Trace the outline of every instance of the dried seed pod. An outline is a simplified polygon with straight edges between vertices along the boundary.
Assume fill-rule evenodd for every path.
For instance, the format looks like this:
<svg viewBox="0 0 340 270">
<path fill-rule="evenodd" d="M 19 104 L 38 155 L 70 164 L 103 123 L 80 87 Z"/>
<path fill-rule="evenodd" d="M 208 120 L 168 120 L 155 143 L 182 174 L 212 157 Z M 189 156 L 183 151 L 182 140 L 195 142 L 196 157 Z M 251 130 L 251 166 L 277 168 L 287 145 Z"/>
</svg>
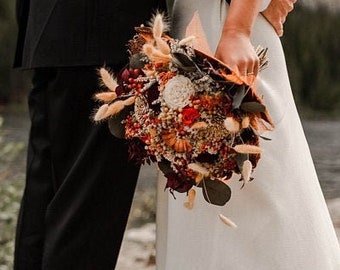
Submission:
<svg viewBox="0 0 340 270">
<path fill-rule="evenodd" d="M 174 143 L 173 148 L 175 151 L 180 153 L 185 152 L 184 147 L 183 139 L 181 139 L 177 138 L 175 144 Z"/>
<path fill-rule="evenodd" d="M 192 209 L 193 208 L 196 195 L 196 192 L 193 188 L 189 190 L 188 193 L 188 201 L 184 203 L 184 206 L 189 209 Z"/>
</svg>

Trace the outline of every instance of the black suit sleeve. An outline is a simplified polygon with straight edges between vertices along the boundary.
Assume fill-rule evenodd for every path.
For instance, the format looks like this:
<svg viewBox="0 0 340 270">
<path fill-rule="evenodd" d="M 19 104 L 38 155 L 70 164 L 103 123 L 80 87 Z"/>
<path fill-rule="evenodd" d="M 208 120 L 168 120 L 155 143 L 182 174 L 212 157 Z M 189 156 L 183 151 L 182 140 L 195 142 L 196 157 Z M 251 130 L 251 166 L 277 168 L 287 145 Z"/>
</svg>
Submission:
<svg viewBox="0 0 340 270">
<path fill-rule="evenodd" d="M 30 4 L 30 0 L 17 0 L 16 3 L 16 17 L 18 25 L 18 32 L 17 41 L 16 52 L 14 62 L 14 67 L 18 67 L 21 66 L 23 49 L 25 40 L 26 32 L 28 17 L 29 8 Z"/>
</svg>

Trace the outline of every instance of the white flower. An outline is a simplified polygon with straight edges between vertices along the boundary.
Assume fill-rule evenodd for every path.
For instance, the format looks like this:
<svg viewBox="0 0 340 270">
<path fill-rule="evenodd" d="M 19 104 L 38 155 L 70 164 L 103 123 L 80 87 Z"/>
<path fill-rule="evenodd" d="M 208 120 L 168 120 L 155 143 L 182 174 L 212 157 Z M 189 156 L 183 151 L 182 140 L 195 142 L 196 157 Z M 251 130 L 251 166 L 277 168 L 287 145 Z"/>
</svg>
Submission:
<svg viewBox="0 0 340 270">
<path fill-rule="evenodd" d="M 229 132 L 233 133 L 237 133 L 240 129 L 240 123 L 232 117 L 227 117 L 224 121 L 224 126 Z"/>
<path fill-rule="evenodd" d="M 165 86 L 163 93 L 163 97 L 166 104 L 169 108 L 173 109 L 177 109 L 182 108 L 190 104 L 190 97 L 194 94 L 195 90 L 194 86 L 190 79 L 182 75 L 177 75 L 168 81 Z"/>
</svg>

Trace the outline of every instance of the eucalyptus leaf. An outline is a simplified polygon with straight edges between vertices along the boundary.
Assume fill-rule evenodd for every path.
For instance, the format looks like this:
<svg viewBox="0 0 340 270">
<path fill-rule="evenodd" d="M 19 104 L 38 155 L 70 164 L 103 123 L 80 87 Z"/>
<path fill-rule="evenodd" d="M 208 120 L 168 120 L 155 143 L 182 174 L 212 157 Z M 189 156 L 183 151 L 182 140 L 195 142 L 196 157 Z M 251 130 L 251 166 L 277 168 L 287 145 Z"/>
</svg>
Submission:
<svg viewBox="0 0 340 270">
<path fill-rule="evenodd" d="M 261 135 L 260 134 L 258 131 L 252 128 L 252 130 L 254 133 L 254 134 L 267 141 L 271 141 L 272 139 L 265 137 Z"/>
<path fill-rule="evenodd" d="M 172 54 L 173 56 L 173 63 L 178 67 L 184 71 L 188 72 L 192 72 L 196 70 L 197 68 L 195 63 L 186 55 L 182 53 L 181 53 L 176 52 Z"/>
<path fill-rule="evenodd" d="M 158 162 L 158 167 L 163 173 L 164 174 L 170 173 L 174 172 L 172 168 L 171 167 L 171 163 L 167 160 L 163 159 L 162 161 Z"/>
<path fill-rule="evenodd" d="M 129 66 L 134 69 L 140 69 L 144 67 L 146 63 L 145 60 L 145 55 L 141 53 L 136 53 L 138 54 L 135 54 L 130 57 Z"/>
<path fill-rule="evenodd" d="M 110 118 L 108 120 L 108 126 L 111 133 L 113 135 L 118 138 L 125 138 L 125 125 L 121 122 L 126 119 L 127 116 L 133 108 L 133 106 L 128 106 Z"/>
<path fill-rule="evenodd" d="M 205 179 L 201 181 L 201 184 L 203 195 L 206 201 L 210 203 L 215 205 L 222 206 L 224 205 L 230 200 L 231 196 L 231 191 L 230 187 L 221 181 L 217 180 L 216 180 Z"/>
<path fill-rule="evenodd" d="M 248 155 L 247 154 L 237 153 L 235 157 L 234 158 L 235 161 L 237 165 L 239 170 L 242 171 L 243 167 L 244 160 L 245 162 L 248 158 Z"/>
<path fill-rule="evenodd" d="M 241 105 L 244 98 L 246 96 L 247 90 L 245 86 L 241 86 L 243 87 L 239 87 L 241 88 L 237 90 L 233 96 L 232 108 L 234 109 L 238 109 Z"/>
<path fill-rule="evenodd" d="M 259 137 L 263 139 L 264 140 L 269 141 L 273 140 L 272 139 L 265 137 L 261 135 Z"/>
<path fill-rule="evenodd" d="M 240 108 L 245 111 L 248 112 L 264 112 L 266 108 L 263 104 L 262 104 L 258 102 L 254 101 L 252 102 L 245 102 L 241 104 Z"/>
</svg>

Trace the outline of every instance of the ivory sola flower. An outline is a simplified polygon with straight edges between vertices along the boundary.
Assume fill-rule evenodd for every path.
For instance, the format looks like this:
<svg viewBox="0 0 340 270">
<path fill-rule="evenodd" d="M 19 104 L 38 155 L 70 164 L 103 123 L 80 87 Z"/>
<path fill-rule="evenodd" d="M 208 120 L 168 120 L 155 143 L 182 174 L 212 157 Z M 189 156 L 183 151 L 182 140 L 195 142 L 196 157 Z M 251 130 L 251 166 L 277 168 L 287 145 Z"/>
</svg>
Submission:
<svg viewBox="0 0 340 270">
<path fill-rule="evenodd" d="M 169 108 L 174 109 L 184 108 L 186 106 L 190 104 L 190 98 L 195 92 L 195 88 L 193 84 L 190 79 L 182 75 L 177 75 L 168 81 L 165 86 L 163 93 L 163 97 L 166 104 Z"/>
</svg>

